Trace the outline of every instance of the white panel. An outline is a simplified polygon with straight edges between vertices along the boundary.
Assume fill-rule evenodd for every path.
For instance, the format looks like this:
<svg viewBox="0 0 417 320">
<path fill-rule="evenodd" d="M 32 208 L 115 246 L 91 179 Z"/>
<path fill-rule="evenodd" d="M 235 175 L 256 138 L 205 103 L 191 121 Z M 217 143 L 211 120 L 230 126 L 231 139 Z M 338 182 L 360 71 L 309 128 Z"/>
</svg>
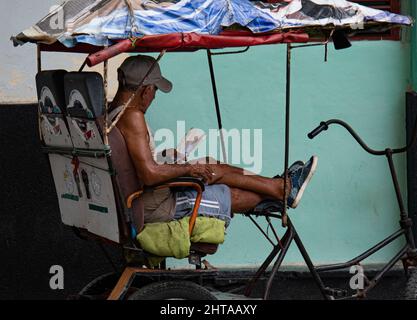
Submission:
<svg viewBox="0 0 417 320">
<path fill-rule="evenodd" d="M 87 166 L 90 166 L 95 167 L 102 170 L 107 171 L 109 170 L 109 166 L 107 161 L 106 158 L 96 158 L 84 157 L 80 157 L 79 160 L 81 163 Z"/>
<path fill-rule="evenodd" d="M 66 225 L 73 226 L 85 229 L 98 236 L 120 243 L 117 211 L 111 177 L 108 171 L 107 159 L 79 158 L 78 179 L 73 173 L 74 168 L 71 157 L 51 154 L 49 156 L 61 213 L 62 222 Z M 90 165 L 93 161 L 95 165 Z"/>
<path fill-rule="evenodd" d="M 85 228 L 86 225 L 85 206 L 84 198 L 80 196 L 77 186 L 76 180 L 73 174 L 73 166 L 71 163 L 71 158 L 59 155 L 50 154 L 49 157 L 54 181 L 58 198 L 62 221 L 64 224 L 81 228 Z M 81 193 L 83 193 L 82 186 L 81 186 Z"/>
<path fill-rule="evenodd" d="M 41 114 L 41 130 L 43 138 L 45 142 L 46 146 L 65 147 L 72 148 L 72 142 L 69 133 L 68 129 L 64 120 L 63 116 L 51 114 L 52 115 L 47 115 Z"/>
<path fill-rule="evenodd" d="M 80 158 L 80 177 L 82 181 L 84 189 L 86 190 L 85 197 L 86 227 L 89 231 L 95 234 L 119 243 L 119 228 L 117 211 L 113 188 L 110 173 L 106 170 L 107 166 L 107 159 L 95 159 L 99 165 L 89 166 L 85 163 L 94 160 L 89 158 Z M 104 170 L 100 168 L 105 168 Z"/>
<path fill-rule="evenodd" d="M 71 117 L 67 117 L 67 119 L 71 135 L 75 148 L 90 149 L 103 149 L 104 147 L 103 141 L 101 137 L 100 132 L 95 121 L 91 120 L 80 119 Z"/>
</svg>

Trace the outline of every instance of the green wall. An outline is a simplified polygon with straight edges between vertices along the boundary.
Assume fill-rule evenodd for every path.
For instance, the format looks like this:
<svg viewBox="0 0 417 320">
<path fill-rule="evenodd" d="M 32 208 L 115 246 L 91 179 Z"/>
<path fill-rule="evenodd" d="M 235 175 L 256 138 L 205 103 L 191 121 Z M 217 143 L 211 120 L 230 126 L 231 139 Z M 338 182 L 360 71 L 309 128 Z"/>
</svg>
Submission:
<svg viewBox="0 0 417 320">
<path fill-rule="evenodd" d="M 349 122 L 371 146 L 377 148 L 403 145 L 405 136 L 404 127 L 405 92 L 410 82 L 410 46 L 408 42 L 376 41 L 372 42 L 355 42 L 352 48 L 342 51 L 329 50 L 329 62 L 323 62 L 323 49 L 318 47 L 295 50 L 293 54 L 292 121 L 291 137 L 292 143 L 290 160 L 307 159 L 313 154 L 319 155 L 319 164 L 317 172 L 297 209 L 291 211 L 290 215 L 314 261 L 319 263 L 343 261 L 365 250 L 398 228 L 397 207 L 387 164 L 385 158 L 376 158 L 365 153 L 342 128 L 335 127 L 313 140 L 307 139 L 306 134 L 322 120 L 338 118 Z M 239 55 L 214 57 L 225 129 L 263 128 L 263 175 L 271 176 L 283 170 L 285 70 L 285 45 L 252 48 L 249 52 Z M 204 130 L 217 127 L 206 55 L 203 51 L 190 54 L 168 54 L 161 63 L 163 72 L 174 84 L 173 93 L 166 95 L 159 93 L 147 117 L 153 129 L 164 128 L 176 129 L 176 120 L 185 120 L 187 127 L 198 127 Z M 272 248 L 246 217 L 235 217 L 227 233 L 227 240 L 218 253 L 209 259 L 215 266 L 248 266 L 260 263 Z M 397 242 L 367 262 L 384 262 L 399 247 Z M 284 263 L 291 264 L 302 264 L 302 258 L 293 247 Z M 405 188 L 405 157 L 397 159 L 401 184 Z"/>
</svg>

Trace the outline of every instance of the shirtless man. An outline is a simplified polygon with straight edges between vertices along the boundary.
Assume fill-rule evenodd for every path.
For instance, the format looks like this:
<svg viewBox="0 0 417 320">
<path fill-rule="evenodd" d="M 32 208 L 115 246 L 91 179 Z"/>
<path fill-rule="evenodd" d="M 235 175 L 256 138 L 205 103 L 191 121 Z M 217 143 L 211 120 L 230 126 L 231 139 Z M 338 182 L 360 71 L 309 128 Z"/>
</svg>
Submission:
<svg viewBox="0 0 417 320">
<path fill-rule="evenodd" d="M 266 199 L 283 200 L 284 194 L 284 181 L 281 177 L 269 178 L 256 175 L 246 175 L 243 169 L 220 163 L 215 164 L 211 161 L 180 164 L 161 164 L 156 162 L 155 147 L 151 131 L 146 123 L 145 115 L 155 97 L 158 90 L 167 93 L 171 91 L 173 85 L 161 75 L 160 67 L 157 63 L 152 71 L 146 78 L 140 88 L 138 87 L 154 63 L 155 59 L 149 56 L 139 55 L 127 58 L 118 70 L 119 89 L 110 107 L 109 119 L 114 119 L 135 91 L 139 90 L 135 98 L 130 104 L 121 118 L 117 125 L 125 140 L 139 180 L 143 183 L 145 192 L 142 196 L 145 209 L 145 223 L 168 221 L 181 218 L 191 213 L 196 197 L 195 191 L 186 191 L 174 193 L 167 189 L 156 191 L 148 187 L 160 184 L 175 178 L 188 176 L 202 178 L 206 184 L 199 211 L 200 215 L 212 216 L 224 220 L 228 226 L 233 213 L 242 213 L 254 208 L 257 204 Z M 313 155 L 307 163 L 299 161 L 292 165 L 288 173 L 287 188 L 289 194 L 287 200 L 289 207 L 296 208 L 308 183 L 317 167 L 317 157 Z"/>
</svg>

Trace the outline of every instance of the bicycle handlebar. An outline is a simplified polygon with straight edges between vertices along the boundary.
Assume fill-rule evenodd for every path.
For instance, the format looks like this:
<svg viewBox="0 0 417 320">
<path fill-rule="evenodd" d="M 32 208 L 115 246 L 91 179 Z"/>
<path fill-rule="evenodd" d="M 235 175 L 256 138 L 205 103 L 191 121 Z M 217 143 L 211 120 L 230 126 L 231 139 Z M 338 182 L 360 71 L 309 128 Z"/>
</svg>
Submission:
<svg viewBox="0 0 417 320">
<path fill-rule="evenodd" d="M 345 128 L 353 137 L 365 151 L 371 154 L 376 155 L 386 155 L 388 152 L 392 154 L 401 153 L 406 151 L 414 145 L 417 139 L 417 119 L 415 120 L 411 141 L 405 147 L 394 149 L 387 148 L 384 150 L 375 150 L 369 147 L 350 126 L 345 122 L 341 120 L 336 119 L 332 119 L 325 122 L 321 122 L 319 126 L 309 133 L 308 136 L 311 140 L 323 131 L 327 130 L 331 124 L 337 124 Z"/>
<path fill-rule="evenodd" d="M 328 129 L 328 124 L 326 122 L 322 121 L 318 127 L 313 130 L 308 134 L 308 138 L 312 139 L 314 138 L 323 131 Z"/>
</svg>

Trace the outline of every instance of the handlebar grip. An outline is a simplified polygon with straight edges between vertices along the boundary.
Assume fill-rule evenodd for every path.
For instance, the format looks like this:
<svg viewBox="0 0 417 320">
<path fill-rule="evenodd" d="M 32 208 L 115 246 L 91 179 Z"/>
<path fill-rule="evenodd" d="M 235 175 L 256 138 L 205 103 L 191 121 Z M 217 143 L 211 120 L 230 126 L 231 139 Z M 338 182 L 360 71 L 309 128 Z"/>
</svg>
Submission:
<svg viewBox="0 0 417 320">
<path fill-rule="evenodd" d="M 314 138 L 323 131 L 328 129 L 328 124 L 325 122 L 321 122 L 320 125 L 309 133 L 308 134 L 308 138 L 312 139 Z"/>
</svg>

